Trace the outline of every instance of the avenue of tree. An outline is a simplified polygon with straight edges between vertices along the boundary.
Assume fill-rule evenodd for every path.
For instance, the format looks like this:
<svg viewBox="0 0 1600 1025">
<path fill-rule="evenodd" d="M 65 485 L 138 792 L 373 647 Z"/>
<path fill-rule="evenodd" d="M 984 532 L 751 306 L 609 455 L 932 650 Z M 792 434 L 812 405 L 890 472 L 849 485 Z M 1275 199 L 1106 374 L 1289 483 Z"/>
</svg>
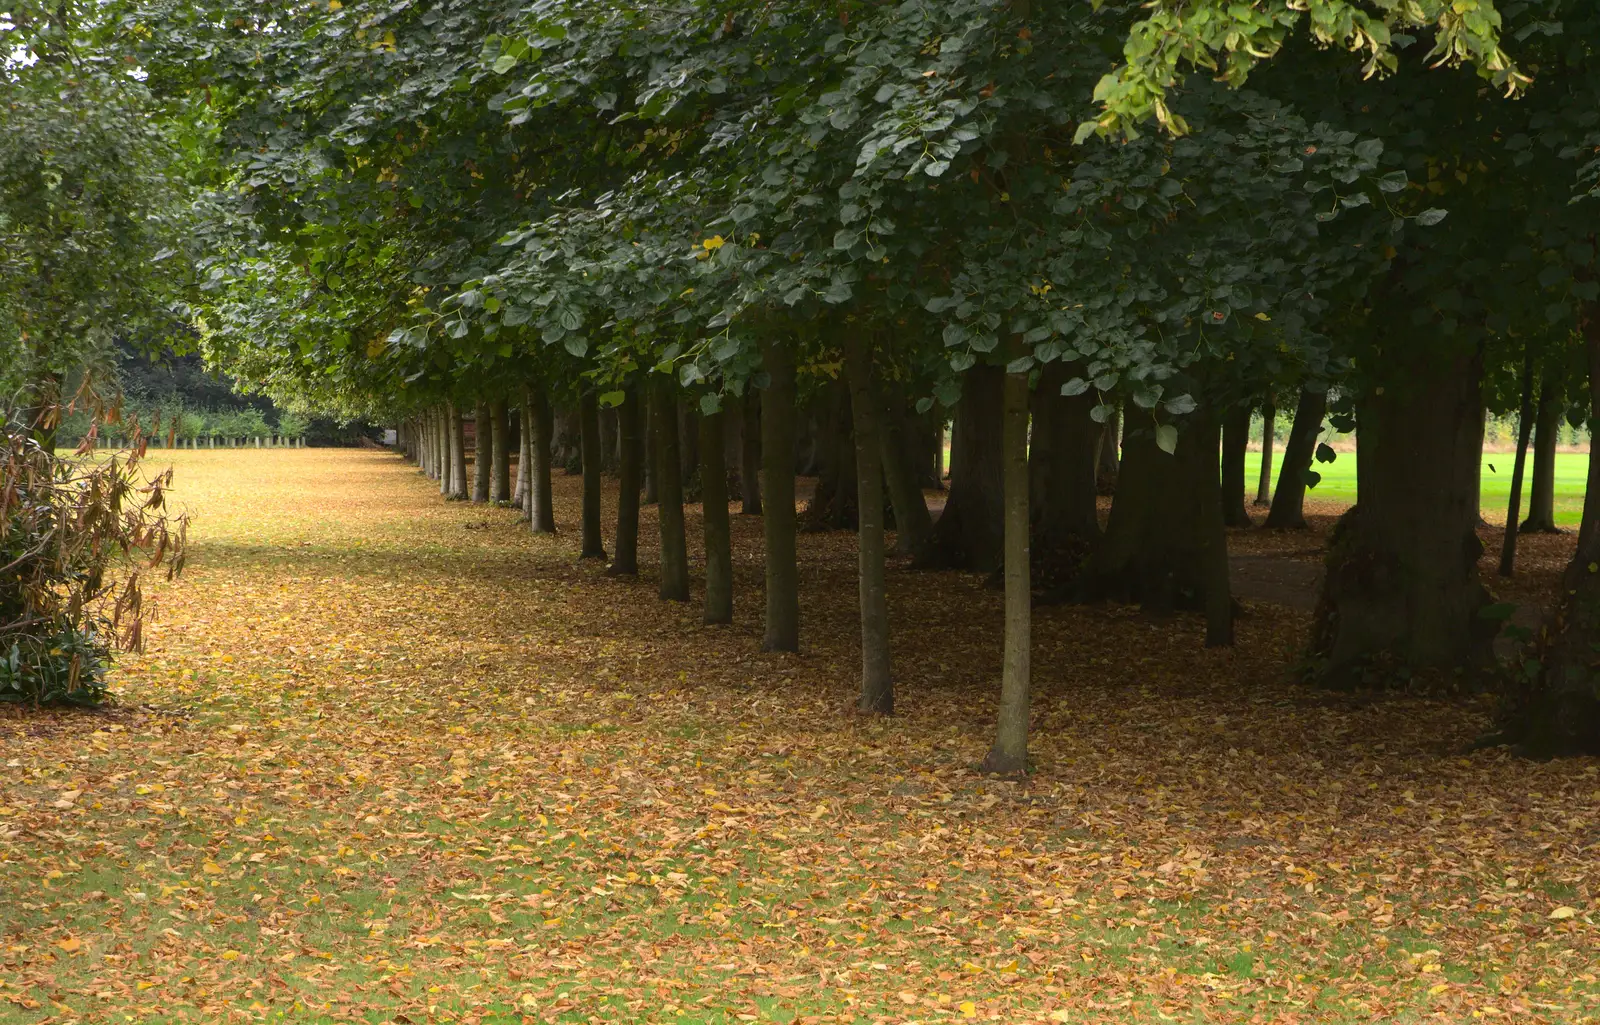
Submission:
<svg viewBox="0 0 1600 1025">
<path fill-rule="evenodd" d="M 0 105 L 0 330 L 17 410 L 45 411 L 109 336 L 191 348 L 282 402 L 398 425 L 401 446 L 451 499 L 517 504 L 534 532 L 575 529 L 582 553 L 618 576 L 653 575 L 664 601 L 703 599 L 706 623 L 730 622 L 735 602 L 761 602 L 766 650 L 802 649 L 796 531 L 849 528 L 858 532 L 862 711 L 891 714 L 897 697 L 885 567 L 896 553 L 915 571 L 981 571 L 1005 590 L 1004 667 L 990 771 L 1027 769 L 1030 609 L 1036 601 L 1120 601 L 1203 614 L 1210 646 L 1234 642 L 1226 531 L 1264 513 L 1266 526 L 1298 530 L 1330 429 L 1356 432 L 1360 500 L 1338 525 L 1301 671 L 1327 687 L 1474 686 L 1503 694 L 1506 738 L 1540 754 L 1599 750 L 1600 488 L 1595 468 L 1561 608 L 1509 668 L 1490 647 L 1508 615 L 1478 571 L 1479 469 L 1486 412 L 1521 417 L 1510 522 L 1548 531 L 1559 424 L 1591 422 L 1600 394 L 1600 65 L 1600 10 L 1577 0 L 1418 0 L 1408 4 L 1272 0 L 956 0 L 595 3 L 591 0 L 87 0 L 16 8 L 0 22 L 13 98 Z M 728 514 L 763 516 L 765 589 L 734 594 Z M 1291 419 L 1274 478 L 1244 479 L 1250 423 Z M 566 464 L 584 474 L 581 523 L 554 522 L 550 477 Z M 660 566 L 638 565 L 640 503 L 659 505 Z M 951 422 L 948 495 L 937 517 L 928 507 Z M 601 522 L 602 473 L 621 478 L 615 522 Z M 705 507 L 703 538 L 686 537 L 685 502 Z M 796 506 L 797 473 L 819 481 L 804 510 Z M 1516 531 L 1509 531 L 1501 571 L 1513 572 Z M 1103 528 L 1096 497 L 1115 490 Z"/>
</svg>

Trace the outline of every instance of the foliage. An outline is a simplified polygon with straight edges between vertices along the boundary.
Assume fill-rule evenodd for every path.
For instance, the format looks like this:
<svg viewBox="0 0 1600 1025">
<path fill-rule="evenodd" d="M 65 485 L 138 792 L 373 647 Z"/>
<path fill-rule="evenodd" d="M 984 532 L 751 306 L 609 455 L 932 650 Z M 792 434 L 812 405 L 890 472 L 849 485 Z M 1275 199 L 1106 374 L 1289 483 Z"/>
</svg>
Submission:
<svg viewBox="0 0 1600 1025">
<path fill-rule="evenodd" d="M 139 450 L 102 460 L 80 457 L 64 458 L 40 448 L 20 422 L 6 423 L 0 466 L 0 690 L 0 698 L 37 704 L 98 702 L 104 695 L 104 674 L 114 648 L 137 651 L 142 646 L 146 618 L 141 577 L 163 566 L 169 579 L 182 570 L 188 517 L 170 518 L 165 507 L 172 471 L 143 479 Z"/>
</svg>

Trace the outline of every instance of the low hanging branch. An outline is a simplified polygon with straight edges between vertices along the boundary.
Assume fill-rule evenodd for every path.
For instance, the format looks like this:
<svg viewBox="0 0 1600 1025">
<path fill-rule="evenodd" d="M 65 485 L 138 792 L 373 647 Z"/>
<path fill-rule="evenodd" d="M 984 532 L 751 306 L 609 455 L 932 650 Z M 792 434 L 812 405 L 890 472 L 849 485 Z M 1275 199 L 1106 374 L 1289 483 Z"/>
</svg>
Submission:
<svg viewBox="0 0 1600 1025">
<path fill-rule="evenodd" d="M 171 485 L 171 469 L 146 479 L 139 470 L 145 446 L 139 438 L 127 452 L 102 459 L 93 456 L 92 438 L 72 457 L 62 457 L 40 446 L 30 431 L 14 419 L 6 419 L 0 449 L 0 700 L 45 704 L 95 704 L 105 697 L 104 676 L 114 651 L 141 651 L 147 614 L 142 585 L 142 575 L 161 568 L 169 579 L 182 572 L 188 516 L 168 514 L 165 496 Z"/>
</svg>

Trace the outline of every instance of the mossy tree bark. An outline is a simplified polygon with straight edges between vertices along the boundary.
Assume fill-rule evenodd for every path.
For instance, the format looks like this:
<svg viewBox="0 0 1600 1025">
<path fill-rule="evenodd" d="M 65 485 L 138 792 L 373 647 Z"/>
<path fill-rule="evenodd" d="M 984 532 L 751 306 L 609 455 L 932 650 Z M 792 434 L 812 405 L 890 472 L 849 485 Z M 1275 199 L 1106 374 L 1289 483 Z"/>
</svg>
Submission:
<svg viewBox="0 0 1600 1025">
<path fill-rule="evenodd" d="M 961 399 L 957 405 L 950 463 L 951 471 L 947 501 L 934 529 L 934 558 L 938 565 L 989 573 L 1002 566 L 1004 554 L 1004 510 L 1001 429 L 1001 396 L 1005 374 L 1001 368 L 978 364 L 963 374 Z"/>
<path fill-rule="evenodd" d="M 1230 527 L 1248 527 L 1253 524 L 1246 508 L 1246 463 L 1252 410 L 1248 405 L 1227 411 L 1224 415 L 1222 431 L 1221 494 L 1224 523 Z"/>
<path fill-rule="evenodd" d="M 1554 474 L 1564 401 L 1561 382 L 1548 373 L 1541 385 L 1537 412 L 1533 467 L 1529 492 L 1528 515 L 1519 528 L 1522 533 L 1558 533 L 1559 529 L 1554 520 Z"/>
<path fill-rule="evenodd" d="M 1315 678 L 1332 686 L 1382 685 L 1427 670 L 1473 673 L 1488 666 L 1497 624 L 1478 615 L 1489 601 L 1476 567 L 1483 549 L 1476 532 L 1483 407 L 1480 391 L 1481 356 L 1430 352 L 1431 347 L 1405 341 L 1386 354 L 1396 376 L 1358 403 L 1358 504 L 1345 514 L 1331 537 L 1325 579 L 1314 622 L 1310 651 Z"/>
<path fill-rule="evenodd" d="M 491 438 L 491 461 L 492 467 L 489 494 L 489 501 L 503 504 L 511 500 L 510 457 L 510 432 L 507 404 L 503 399 L 491 402 L 489 407 Z"/>
<path fill-rule="evenodd" d="M 657 481 L 659 509 L 660 559 L 659 595 L 663 600 L 688 601 L 690 596 L 678 429 L 679 424 L 674 382 L 666 375 L 654 374 L 651 410 L 655 437 L 654 470 Z"/>
<path fill-rule="evenodd" d="M 1005 607 L 1004 644 L 999 714 L 995 740 L 982 766 L 987 772 L 1003 774 L 1023 773 L 1028 769 L 1028 740 L 1031 696 L 1031 600 L 1029 479 L 1028 466 L 1028 382 L 1026 374 L 1004 374 L 1001 389 L 1001 439 L 1003 488 Z"/>
<path fill-rule="evenodd" d="M 1261 457 L 1256 494 L 1253 504 L 1258 507 L 1266 507 L 1270 505 L 1271 495 L 1271 480 L 1276 424 L 1276 410 L 1273 398 L 1269 395 L 1262 405 L 1263 430 L 1261 448 Z"/>
<path fill-rule="evenodd" d="M 882 468 L 883 441 L 868 338 L 853 333 L 844 343 L 845 367 L 850 390 L 855 456 L 854 460 L 858 542 L 858 583 L 862 665 L 858 707 L 865 713 L 892 715 L 894 703 L 885 571 L 884 487 Z"/>
<path fill-rule="evenodd" d="M 550 405 L 542 387 L 530 386 L 524 390 L 524 400 L 531 411 L 530 466 L 529 498 L 530 528 L 533 533 L 554 534 L 556 529 L 553 513 L 553 500 L 551 480 L 552 467 L 553 417 Z"/>
<path fill-rule="evenodd" d="M 1277 486 L 1264 527 L 1272 529 L 1307 529 L 1304 514 L 1304 498 L 1307 487 L 1306 473 L 1310 471 L 1326 411 L 1326 392 L 1302 388 L 1288 439 L 1284 451 Z"/>
<path fill-rule="evenodd" d="M 720 412 L 698 417 L 702 515 L 706 568 L 706 587 L 703 621 L 708 624 L 725 624 L 733 621 L 733 589 L 730 521 L 728 504 L 724 414 Z"/>
<path fill-rule="evenodd" d="M 643 457 L 641 419 L 641 399 L 638 387 L 630 385 L 625 391 L 624 402 L 618 407 L 619 467 L 620 480 L 613 562 L 607 572 L 615 576 L 636 576 L 638 572 L 637 546 Z"/>
<path fill-rule="evenodd" d="M 598 401 L 593 388 L 584 387 L 579 397 L 579 425 L 582 472 L 581 542 L 580 559 L 604 560 L 607 556 L 603 543 L 601 522 L 602 516 L 602 472 L 604 457 L 601 448 Z"/>
<path fill-rule="evenodd" d="M 795 371 L 792 354 L 781 341 L 766 340 L 762 345 L 763 365 L 770 379 L 761 399 L 762 496 L 765 549 L 765 624 L 762 649 L 766 651 L 799 651 L 799 614 L 795 487 Z"/>
<path fill-rule="evenodd" d="M 491 439 L 492 433 L 489 423 L 490 412 L 487 403 L 479 402 L 475 405 L 474 418 L 474 468 L 471 500 L 475 503 L 487 503 L 490 498 L 490 487 L 492 462 Z"/>
</svg>

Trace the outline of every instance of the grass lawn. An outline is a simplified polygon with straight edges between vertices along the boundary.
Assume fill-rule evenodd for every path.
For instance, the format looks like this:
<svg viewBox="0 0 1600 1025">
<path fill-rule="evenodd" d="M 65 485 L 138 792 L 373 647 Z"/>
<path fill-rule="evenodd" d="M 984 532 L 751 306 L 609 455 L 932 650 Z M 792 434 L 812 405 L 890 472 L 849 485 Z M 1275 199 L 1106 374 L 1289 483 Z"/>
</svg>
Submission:
<svg viewBox="0 0 1600 1025">
<path fill-rule="evenodd" d="M 1589 457 L 1587 453 L 1559 453 L 1556 461 L 1555 486 L 1555 518 L 1559 525 L 1576 527 L 1581 519 Z M 1494 453 L 1483 456 L 1481 499 L 1483 517 L 1490 522 L 1503 523 L 1507 507 L 1514 455 L 1510 453 Z M 1308 494 L 1315 499 L 1349 505 L 1356 501 L 1356 452 L 1341 452 L 1333 463 L 1319 463 L 1314 467 L 1322 476 L 1322 481 Z M 1247 480 L 1252 498 L 1260 466 L 1260 452 L 1249 452 L 1247 456 Z M 1532 468 L 1530 458 L 1525 477 L 1521 510 L 1525 518 L 1527 510 L 1529 481 Z M 1281 450 L 1275 454 L 1274 482 L 1276 476 Z"/>
<path fill-rule="evenodd" d="M 437 488 L 385 452 L 308 450 L 161 453 L 194 517 L 191 568 L 160 600 L 149 649 L 113 674 L 120 705 L 104 714 L 0 714 L 0 909 L 0 1021 L 24 1023 L 815 1023 L 1571 1022 L 1600 1015 L 1597 766 L 1582 761 L 1535 765 L 1466 745 L 1485 728 L 1485 706 L 1398 697 L 1364 702 L 1307 693 L 1285 681 L 1306 617 L 1265 605 L 1240 620 L 1237 649 L 1207 649 L 1192 617 L 1159 624 L 1119 608 L 1041 608 L 1034 617 L 1033 776 L 1004 782 L 974 772 L 991 738 L 998 682 L 1001 597 L 967 574 L 890 573 L 899 714 L 885 721 L 850 712 L 858 664 L 852 534 L 802 536 L 803 655 L 760 654 L 760 520 L 735 516 L 737 623 L 703 628 L 698 606 L 658 602 L 654 580 L 618 581 L 574 557 L 578 477 L 557 477 L 558 537 L 531 537 L 509 511 L 439 501 Z M 655 560 L 653 510 L 641 528 L 641 564 Z"/>
</svg>

